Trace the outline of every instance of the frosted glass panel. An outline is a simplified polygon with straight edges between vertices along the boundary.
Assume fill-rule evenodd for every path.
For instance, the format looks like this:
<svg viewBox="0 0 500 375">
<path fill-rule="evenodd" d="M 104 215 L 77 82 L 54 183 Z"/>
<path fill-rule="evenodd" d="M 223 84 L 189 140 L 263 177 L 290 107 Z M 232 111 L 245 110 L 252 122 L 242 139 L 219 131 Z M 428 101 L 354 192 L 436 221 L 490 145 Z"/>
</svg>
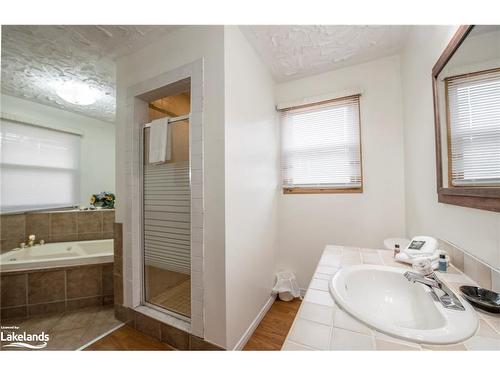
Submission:
<svg viewBox="0 0 500 375">
<path fill-rule="evenodd" d="M 144 236 L 144 261 L 145 301 L 149 303 L 183 316 L 190 317 L 191 313 L 191 242 L 190 224 L 191 201 L 189 151 L 189 123 L 184 121 L 171 124 L 172 148 L 172 158 L 164 164 L 149 164 L 148 158 L 149 150 L 149 128 L 144 133 L 144 164 L 143 168 L 144 178 L 143 192 Z"/>
</svg>

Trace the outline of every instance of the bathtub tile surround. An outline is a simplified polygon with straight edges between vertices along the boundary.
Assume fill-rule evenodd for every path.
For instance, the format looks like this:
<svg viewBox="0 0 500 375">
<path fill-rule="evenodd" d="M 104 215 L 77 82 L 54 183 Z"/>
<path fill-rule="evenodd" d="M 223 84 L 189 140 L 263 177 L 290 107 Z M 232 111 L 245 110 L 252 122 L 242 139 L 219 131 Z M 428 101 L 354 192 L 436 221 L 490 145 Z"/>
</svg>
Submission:
<svg viewBox="0 0 500 375">
<path fill-rule="evenodd" d="M 25 229 L 26 223 L 26 218 L 24 214 L 16 214 L 14 215 L 0 215 L 0 253 L 10 250 L 19 246 L 19 243 L 26 241 Z"/>
<path fill-rule="evenodd" d="M 83 298 L 71 300 L 66 301 L 66 311 L 70 311 L 91 306 L 98 306 L 113 305 L 113 295 L 109 296 L 99 296 Z"/>
<path fill-rule="evenodd" d="M 55 313 L 64 312 L 66 309 L 66 304 L 63 300 L 58 302 L 44 303 L 33 305 L 27 305 L 27 311 L 26 316 L 31 317 L 29 316 L 47 315 Z"/>
<path fill-rule="evenodd" d="M 27 304 L 27 288 L 26 275 L 22 274 L 17 275 L 13 275 L 9 277 L 2 277 L 1 280 L 0 291 L 1 289 L 1 307 L 12 306 L 23 306 Z"/>
<path fill-rule="evenodd" d="M 111 264 L 107 264 L 102 266 L 102 294 L 105 296 L 113 295 L 114 283 L 114 265 Z"/>
<path fill-rule="evenodd" d="M 114 251 L 113 276 L 114 294 L 115 312 L 116 318 L 125 322 L 126 318 L 122 315 L 123 295 L 123 224 L 119 223 L 114 223 Z"/>
<path fill-rule="evenodd" d="M 84 234 L 102 232 L 102 220 L 102 216 L 101 212 L 93 211 L 80 212 L 77 216 L 77 220 L 78 232 L 80 234 Z"/>
<path fill-rule="evenodd" d="M 17 317 L 26 317 L 74 310 L 85 307 L 113 304 L 112 263 L 96 265 L 60 268 L 53 270 L 43 270 L 23 271 L 3 272 L 1 276 L 1 319 Z"/>
<path fill-rule="evenodd" d="M 102 267 L 89 267 L 87 268 L 81 268 L 71 269 L 66 271 L 66 294 L 68 299 L 74 299 L 102 295 L 103 287 L 103 271 Z M 108 267 L 107 271 L 111 271 Z"/>
<path fill-rule="evenodd" d="M 63 270 L 52 271 L 27 273 L 27 286 L 28 294 L 27 305 L 46 303 L 65 300 L 66 294 L 66 272 Z"/>
<path fill-rule="evenodd" d="M 24 238 L 31 234 L 35 234 L 38 239 L 44 239 L 49 242 L 50 236 L 50 213 L 40 213 L 38 214 L 28 214 L 24 215 L 26 220 Z M 26 238 L 22 241 L 25 242 Z"/>
<path fill-rule="evenodd" d="M 323 281 L 330 278 L 343 267 L 358 264 L 379 264 L 396 267 L 411 268 L 407 265 L 394 262 L 391 251 L 337 246 L 326 246 L 294 322 L 289 332 L 282 350 L 500 350 L 500 316 L 477 310 L 480 320 L 480 327 L 473 337 L 461 343 L 450 345 L 425 345 L 394 338 L 372 329 L 354 318 L 339 307 L 331 296 Z M 465 284 L 478 285 L 476 281 L 451 264 L 448 273 L 438 274 L 448 285 L 459 295 L 458 287 Z M 478 274 L 483 274 L 485 270 L 480 270 Z"/>
<path fill-rule="evenodd" d="M 443 240 L 439 240 L 440 247 L 448 253 L 450 257 L 450 262 L 458 268 L 458 269 L 477 282 L 477 284 L 483 288 L 490 289 L 500 294 L 500 270 L 494 268 L 484 263 L 471 255 L 463 249 L 450 242 Z"/>
<path fill-rule="evenodd" d="M 53 242 L 58 242 L 73 241 L 77 240 L 77 212 L 64 212 L 62 213 L 51 213 L 49 216 L 50 240 L 54 239 Z"/>
<path fill-rule="evenodd" d="M 0 254 L 18 247 L 21 242 L 27 243 L 27 237 L 33 233 L 36 237 L 36 244 L 41 240 L 48 242 L 59 242 L 110 239 L 114 238 L 113 231 L 114 218 L 115 212 L 113 208 L 109 210 L 83 211 L 53 212 L 39 212 L 16 214 L 6 214 L 0 215 Z"/>
<path fill-rule="evenodd" d="M 114 209 L 109 209 L 105 210 L 100 211 L 102 215 L 102 227 L 103 239 L 112 238 L 113 238 L 114 227 L 115 217 L 115 213 Z"/>
</svg>

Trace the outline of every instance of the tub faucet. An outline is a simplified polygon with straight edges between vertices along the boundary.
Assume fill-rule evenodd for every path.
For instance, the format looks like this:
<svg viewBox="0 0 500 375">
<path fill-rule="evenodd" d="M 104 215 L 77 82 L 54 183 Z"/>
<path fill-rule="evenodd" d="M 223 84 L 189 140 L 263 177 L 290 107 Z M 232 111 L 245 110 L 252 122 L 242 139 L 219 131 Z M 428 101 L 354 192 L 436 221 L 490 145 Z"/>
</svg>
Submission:
<svg viewBox="0 0 500 375">
<path fill-rule="evenodd" d="M 436 298 L 442 305 L 443 307 L 456 310 L 464 311 L 465 309 L 460 301 L 453 291 L 446 286 L 437 276 L 434 272 L 426 275 L 408 271 L 404 273 L 404 277 L 409 281 L 413 283 L 417 282 L 427 286 L 430 288 L 432 293 Z"/>
<path fill-rule="evenodd" d="M 33 247 L 35 243 L 36 236 L 33 234 L 32 234 L 28 236 L 28 241 L 27 246 L 29 247 Z"/>
</svg>

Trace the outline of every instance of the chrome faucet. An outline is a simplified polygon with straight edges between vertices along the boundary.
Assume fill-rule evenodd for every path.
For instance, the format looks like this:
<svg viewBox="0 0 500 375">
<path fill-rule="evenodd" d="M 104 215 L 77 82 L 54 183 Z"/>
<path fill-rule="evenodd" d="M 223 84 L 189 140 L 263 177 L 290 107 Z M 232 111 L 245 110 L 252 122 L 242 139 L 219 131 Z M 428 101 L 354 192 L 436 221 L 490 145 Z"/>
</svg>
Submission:
<svg viewBox="0 0 500 375">
<path fill-rule="evenodd" d="M 408 271 L 404 273 L 404 277 L 409 281 L 413 283 L 417 282 L 422 284 L 428 286 L 433 294 L 440 303 L 446 308 L 457 310 L 464 311 L 465 309 L 460 301 L 453 291 L 446 286 L 437 276 L 434 272 L 426 275 Z"/>
<path fill-rule="evenodd" d="M 409 281 L 414 283 L 417 282 L 428 286 L 432 288 L 441 288 L 441 286 L 439 282 L 432 278 L 428 278 L 425 276 L 421 274 L 408 271 L 404 273 L 404 277 Z"/>
</svg>

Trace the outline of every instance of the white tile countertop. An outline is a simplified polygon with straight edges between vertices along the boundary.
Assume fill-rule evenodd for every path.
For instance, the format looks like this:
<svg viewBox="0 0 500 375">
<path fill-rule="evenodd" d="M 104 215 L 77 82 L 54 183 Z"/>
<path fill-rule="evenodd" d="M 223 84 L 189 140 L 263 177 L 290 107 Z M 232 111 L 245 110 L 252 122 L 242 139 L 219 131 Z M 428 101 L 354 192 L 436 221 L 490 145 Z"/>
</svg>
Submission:
<svg viewBox="0 0 500 375">
<path fill-rule="evenodd" d="M 500 350 L 500 314 L 493 315 L 476 308 L 480 320 L 479 328 L 475 335 L 464 342 L 451 345 L 435 345 L 419 344 L 395 338 L 379 332 L 365 325 L 354 318 L 337 306 L 329 291 L 329 281 L 338 270 L 346 266 L 361 264 L 383 265 L 404 268 L 411 268 L 411 266 L 395 262 L 392 255 L 392 251 L 338 246 L 326 246 L 296 317 L 281 350 Z M 439 273 L 439 278 L 458 294 L 459 285 L 477 285 L 474 281 L 451 265 L 446 273 Z"/>
</svg>

